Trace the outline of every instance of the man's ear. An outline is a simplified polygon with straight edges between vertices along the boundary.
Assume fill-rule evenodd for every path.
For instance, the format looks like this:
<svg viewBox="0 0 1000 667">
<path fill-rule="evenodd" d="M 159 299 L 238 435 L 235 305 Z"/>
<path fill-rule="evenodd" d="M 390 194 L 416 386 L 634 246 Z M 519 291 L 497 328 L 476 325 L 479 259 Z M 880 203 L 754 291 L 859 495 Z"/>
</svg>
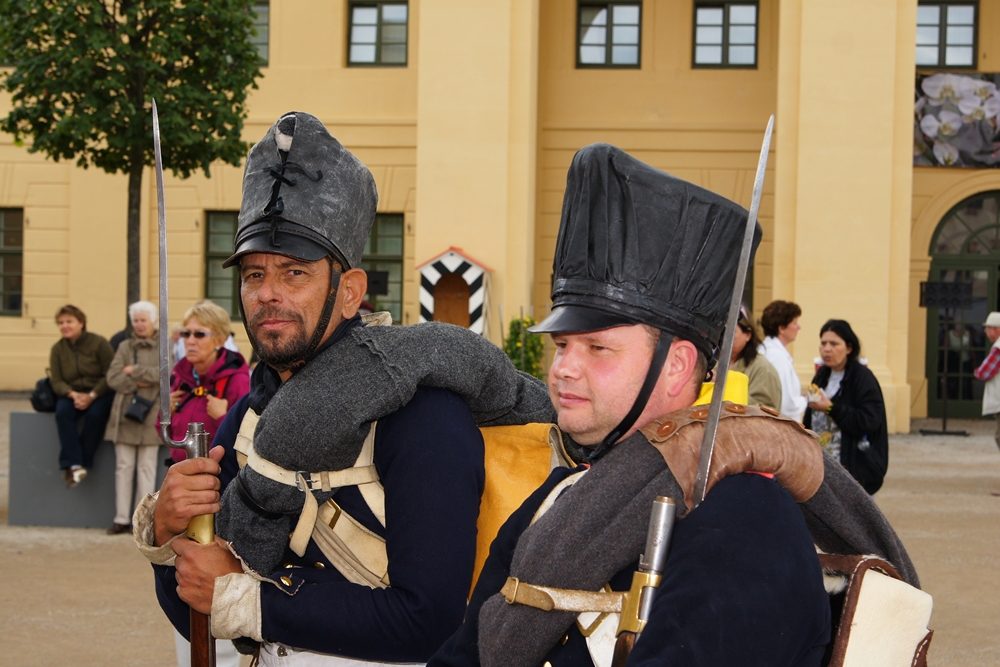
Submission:
<svg viewBox="0 0 1000 667">
<path fill-rule="evenodd" d="M 675 397 L 679 396 L 686 390 L 693 389 L 695 381 L 694 375 L 698 368 L 698 352 L 696 347 L 690 342 L 675 337 L 670 350 L 665 366 L 667 384 L 665 388 L 669 396 Z"/>
<path fill-rule="evenodd" d="M 342 317 L 347 320 L 356 314 L 364 297 L 368 290 L 367 275 L 363 269 L 355 268 L 341 273 L 338 289 L 340 293 L 339 297 L 342 301 Z"/>
</svg>

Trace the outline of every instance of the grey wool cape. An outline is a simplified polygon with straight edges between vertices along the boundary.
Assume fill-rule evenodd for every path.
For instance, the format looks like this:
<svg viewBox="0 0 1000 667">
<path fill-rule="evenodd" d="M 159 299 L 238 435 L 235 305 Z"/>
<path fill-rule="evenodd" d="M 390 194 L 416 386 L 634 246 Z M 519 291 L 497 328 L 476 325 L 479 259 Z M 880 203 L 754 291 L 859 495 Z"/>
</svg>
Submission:
<svg viewBox="0 0 1000 667">
<path fill-rule="evenodd" d="M 566 490 L 554 506 L 522 533 L 513 555 L 509 576 L 537 585 L 574 590 L 596 591 L 639 556 L 644 546 L 652 502 L 656 496 L 669 496 L 677 500 L 679 517 L 687 513 L 683 491 L 661 455 L 640 431 L 619 443 L 578 482 Z M 829 456 L 824 454 L 824 478 L 819 490 L 808 500 L 798 504 L 815 543 L 824 552 L 847 555 L 876 554 L 894 565 L 905 581 L 919 587 L 917 575 L 905 548 L 880 510 L 843 467 Z M 575 612 L 545 611 L 528 606 L 508 603 L 499 592 L 485 602 L 479 615 L 479 648 L 482 667 L 528 667 L 539 663 L 576 620 Z"/>
<path fill-rule="evenodd" d="M 535 378 L 516 370 L 503 351 L 482 337 L 462 327 L 440 323 L 428 323 L 402 327 L 360 326 L 320 353 L 284 383 L 265 407 L 254 432 L 254 448 L 261 457 L 287 470 L 313 472 L 339 470 L 353 466 L 373 421 L 391 414 L 409 402 L 420 385 L 451 390 L 463 398 L 480 426 L 508 425 L 556 421 L 546 386 Z M 277 520 L 263 518 L 240 499 L 235 483 L 226 487 L 215 529 L 256 572 L 269 575 L 278 566 L 303 505 L 303 493 L 296 488 L 265 478 L 247 466 L 240 471 L 240 480 L 256 502 L 268 511 L 283 515 Z M 312 490 L 317 502 L 323 504 L 335 491 Z"/>
</svg>

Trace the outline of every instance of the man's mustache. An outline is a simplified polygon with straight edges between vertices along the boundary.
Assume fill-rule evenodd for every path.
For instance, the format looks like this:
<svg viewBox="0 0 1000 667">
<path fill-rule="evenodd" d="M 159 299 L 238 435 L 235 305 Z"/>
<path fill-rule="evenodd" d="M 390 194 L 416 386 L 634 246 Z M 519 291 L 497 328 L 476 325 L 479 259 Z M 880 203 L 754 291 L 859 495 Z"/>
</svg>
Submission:
<svg viewBox="0 0 1000 667">
<path fill-rule="evenodd" d="M 294 311 L 266 306 L 252 314 L 249 322 L 251 327 L 256 328 L 260 326 L 262 321 L 268 319 L 276 319 L 293 321 L 299 324 L 305 324 L 301 314 Z"/>
</svg>

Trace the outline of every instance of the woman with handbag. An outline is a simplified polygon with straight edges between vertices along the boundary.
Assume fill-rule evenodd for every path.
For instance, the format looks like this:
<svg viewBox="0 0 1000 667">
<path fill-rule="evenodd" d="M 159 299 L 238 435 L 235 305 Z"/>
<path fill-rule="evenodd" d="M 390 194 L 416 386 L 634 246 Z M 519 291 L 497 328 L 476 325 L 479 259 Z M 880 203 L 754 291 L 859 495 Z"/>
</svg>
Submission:
<svg viewBox="0 0 1000 667">
<path fill-rule="evenodd" d="M 133 331 L 119 346 L 107 374 L 107 384 L 117 392 L 104 438 L 115 443 L 116 463 L 116 513 L 108 534 L 131 532 L 133 510 L 141 499 L 155 491 L 155 481 L 160 440 L 157 430 L 159 387 L 159 360 L 157 340 L 157 307 L 149 301 L 139 301 L 130 305 L 128 309 Z M 133 483 L 136 491 L 133 503 Z"/>
<path fill-rule="evenodd" d="M 869 494 L 874 495 L 882 485 L 888 466 L 888 443 L 886 410 L 880 386 L 874 374 L 859 361 L 861 342 L 847 321 L 830 319 L 821 327 L 820 350 L 823 363 L 812 380 L 804 425 L 819 434 L 819 441 L 826 451 L 839 461 Z"/>
</svg>

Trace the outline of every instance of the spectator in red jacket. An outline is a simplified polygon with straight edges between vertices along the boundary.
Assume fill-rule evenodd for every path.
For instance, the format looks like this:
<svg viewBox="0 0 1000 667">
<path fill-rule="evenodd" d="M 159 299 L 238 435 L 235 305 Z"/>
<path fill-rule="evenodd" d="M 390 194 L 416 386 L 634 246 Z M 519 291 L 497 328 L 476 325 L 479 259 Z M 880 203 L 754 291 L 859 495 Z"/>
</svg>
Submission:
<svg viewBox="0 0 1000 667">
<path fill-rule="evenodd" d="M 229 315 L 225 310 L 207 299 L 196 304 L 185 313 L 180 334 L 185 344 L 186 356 L 175 364 L 171 392 L 171 438 L 181 440 L 185 437 L 188 423 L 201 421 L 213 440 L 218 428 L 229 409 L 249 390 L 249 369 L 241 354 L 225 348 L 224 344 L 231 332 Z M 176 462 L 187 457 L 182 450 L 173 449 L 171 455 Z"/>
</svg>

